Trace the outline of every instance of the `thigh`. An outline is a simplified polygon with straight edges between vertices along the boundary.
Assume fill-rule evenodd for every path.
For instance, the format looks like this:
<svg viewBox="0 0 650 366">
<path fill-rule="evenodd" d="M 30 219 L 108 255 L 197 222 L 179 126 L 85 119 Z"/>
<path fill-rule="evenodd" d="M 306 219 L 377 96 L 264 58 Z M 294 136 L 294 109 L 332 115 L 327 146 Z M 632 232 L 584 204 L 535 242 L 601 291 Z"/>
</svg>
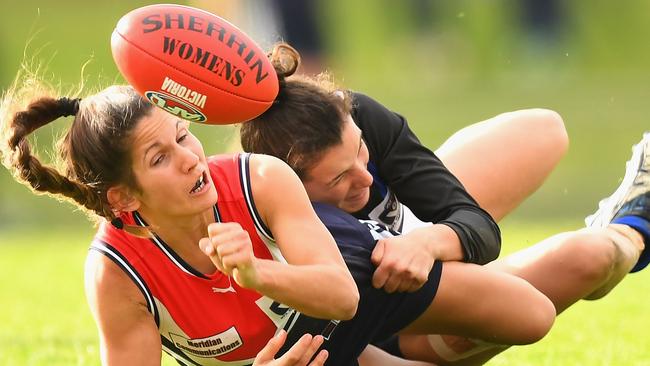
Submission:
<svg viewBox="0 0 650 366">
<path fill-rule="evenodd" d="M 435 152 L 451 172 L 455 174 L 478 203 L 498 221 L 509 213 L 540 186 L 557 164 L 568 148 L 568 139 L 561 117 L 553 111 L 541 109 L 529 109 L 501 114 L 493 118 L 467 127 L 459 131 L 451 137 Z"/>
<path fill-rule="evenodd" d="M 506 272 L 524 279 L 547 296 L 554 304 L 558 313 L 605 285 L 610 289 L 625 276 L 638 258 L 638 248 L 634 244 L 633 235 L 622 235 L 620 231 L 607 228 L 586 228 L 579 230 L 557 234 L 534 245 L 511 254 L 487 265 L 490 269 Z"/>
<path fill-rule="evenodd" d="M 436 297 L 427 310 L 417 319 L 401 332 L 407 334 L 449 334 L 481 339 L 489 342 L 503 344 L 525 344 L 537 341 L 547 333 L 554 321 L 555 311 L 552 302 L 523 279 L 509 274 L 491 270 L 481 266 L 456 262 L 446 262 L 442 274 Z"/>
</svg>

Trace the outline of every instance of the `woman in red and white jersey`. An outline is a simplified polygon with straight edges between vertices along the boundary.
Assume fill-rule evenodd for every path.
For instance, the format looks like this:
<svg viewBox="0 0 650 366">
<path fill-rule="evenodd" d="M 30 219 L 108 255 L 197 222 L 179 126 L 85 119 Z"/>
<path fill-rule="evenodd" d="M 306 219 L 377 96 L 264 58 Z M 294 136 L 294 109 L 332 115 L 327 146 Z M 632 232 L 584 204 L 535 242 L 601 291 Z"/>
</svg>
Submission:
<svg viewBox="0 0 650 366">
<path fill-rule="evenodd" d="M 102 359 L 105 364 L 160 364 L 162 348 L 186 364 L 249 365 L 268 342 L 284 328 L 289 329 L 293 312 L 326 319 L 349 319 L 355 314 L 359 295 L 355 284 L 331 236 L 315 214 L 299 181 L 288 166 L 276 159 L 261 156 L 245 160 L 247 177 L 228 177 L 228 173 L 239 174 L 238 158 L 224 159 L 232 167 L 219 170 L 217 161 L 208 161 L 199 142 L 188 130 L 188 123 L 158 109 L 135 93 L 131 87 L 113 86 L 83 100 L 45 96 L 19 99 L 38 91 L 16 88 L 5 95 L 3 102 L 3 131 L 6 138 L 2 147 L 5 165 L 36 191 L 69 199 L 99 219 L 99 229 L 86 261 L 86 288 L 89 305 L 99 328 Z M 64 167 L 62 171 L 43 164 L 32 154 L 27 136 L 37 129 L 63 116 L 74 116 L 74 121 L 59 145 Z M 212 256 L 205 255 L 199 244 L 211 243 Z M 271 230 L 276 240 L 264 242 L 260 237 Z M 215 184 L 223 186 L 218 193 Z"/>
</svg>

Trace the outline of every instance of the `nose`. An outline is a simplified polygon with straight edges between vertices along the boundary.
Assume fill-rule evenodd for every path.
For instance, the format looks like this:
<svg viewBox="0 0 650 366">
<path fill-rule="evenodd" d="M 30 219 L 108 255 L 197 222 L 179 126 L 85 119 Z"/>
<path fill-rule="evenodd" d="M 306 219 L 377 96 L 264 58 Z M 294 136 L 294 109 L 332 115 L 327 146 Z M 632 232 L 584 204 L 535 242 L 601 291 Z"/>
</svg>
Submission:
<svg viewBox="0 0 650 366">
<path fill-rule="evenodd" d="M 199 156 L 191 150 L 183 147 L 179 147 L 180 149 L 180 165 L 182 172 L 186 173 L 190 172 L 198 165 L 199 161 Z"/>
<path fill-rule="evenodd" d="M 359 188 L 364 188 L 369 186 L 373 183 L 373 178 L 371 174 L 368 170 L 365 164 L 360 163 L 356 165 L 355 172 L 355 176 L 354 185 Z"/>
</svg>

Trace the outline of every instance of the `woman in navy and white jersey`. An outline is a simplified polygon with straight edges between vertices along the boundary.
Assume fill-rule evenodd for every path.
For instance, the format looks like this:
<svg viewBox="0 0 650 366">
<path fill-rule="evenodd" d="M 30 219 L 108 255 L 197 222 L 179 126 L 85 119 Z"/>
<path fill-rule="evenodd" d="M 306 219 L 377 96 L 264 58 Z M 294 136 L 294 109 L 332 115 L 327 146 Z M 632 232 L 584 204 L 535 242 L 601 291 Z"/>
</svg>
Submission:
<svg viewBox="0 0 650 366">
<path fill-rule="evenodd" d="M 450 260 L 484 264 L 496 259 L 500 248 L 500 233 L 495 221 L 501 219 L 538 187 L 566 151 L 567 139 L 561 117 L 553 111 L 537 109 L 507 113 L 459 131 L 435 153 L 423 146 L 409 127 L 405 118 L 365 95 L 340 89 L 326 75 L 319 78 L 293 75 L 300 56 L 287 44 L 278 44 L 270 54 L 281 80 L 279 93 L 274 104 L 263 114 L 241 126 L 241 142 L 244 150 L 276 156 L 288 163 L 300 177 L 311 199 L 336 206 L 361 219 L 373 219 L 402 232 L 402 236 L 380 239 L 370 258 L 377 267 L 372 279 L 373 285 L 388 292 L 417 290 L 427 279 L 435 262 L 446 261 L 440 284 L 446 283 L 446 274 Z M 609 220 L 601 220 L 601 226 L 558 235 L 539 244 L 489 264 L 490 268 L 525 279 L 550 298 L 559 313 L 581 298 L 595 299 L 604 296 L 630 271 L 644 267 L 650 259 L 647 251 L 642 256 L 644 226 L 631 219 L 611 226 Z M 482 362 L 506 348 L 477 340 L 466 340 L 435 335 L 425 337 L 401 335 L 397 345 L 394 339 L 381 345 L 392 353 L 437 362 Z M 483 326 L 479 320 L 464 328 L 454 319 L 474 309 L 477 301 L 489 296 L 497 284 L 491 283 L 468 294 L 465 302 L 439 319 L 457 324 L 450 333 L 475 337 L 475 329 Z M 447 293 L 442 284 L 434 302 L 444 302 L 447 295 L 453 298 L 459 293 Z M 506 320 L 498 326 L 501 330 L 521 326 L 516 322 Z M 519 304 L 511 303 L 501 309 L 507 312 Z M 635 153 L 635 167 L 643 153 Z"/>
</svg>

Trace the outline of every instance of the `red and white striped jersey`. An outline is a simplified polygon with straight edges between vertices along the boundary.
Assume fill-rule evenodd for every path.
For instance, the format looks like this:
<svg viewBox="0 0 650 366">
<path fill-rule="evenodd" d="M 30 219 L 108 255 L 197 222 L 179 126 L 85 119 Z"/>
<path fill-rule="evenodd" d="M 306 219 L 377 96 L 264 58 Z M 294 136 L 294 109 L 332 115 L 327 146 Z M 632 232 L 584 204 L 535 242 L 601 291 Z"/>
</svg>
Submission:
<svg viewBox="0 0 650 366">
<path fill-rule="evenodd" d="M 208 274 L 200 273 L 189 265 L 164 242 L 160 238 L 144 239 L 135 237 L 104 222 L 100 228 L 90 248 L 104 254 L 125 271 L 141 291 L 158 326 L 164 350 L 184 364 L 191 365 L 248 365 L 252 363 L 256 355 L 276 332 L 282 328 L 289 330 L 298 315 L 296 311 L 254 291 L 239 287 L 232 279 L 218 271 Z M 217 222 L 237 222 L 249 233 L 256 257 L 285 262 L 270 233 L 257 212 L 251 192 L 249 168 L 249 154 L 237 154 L 210 157 L 209 162 L 210 173 L 218 193 L 218 199 L 213 211 Z M 128 224 L 145 225 L 144 219 L 135 211 L 122 219 Z"/>
</svg>

